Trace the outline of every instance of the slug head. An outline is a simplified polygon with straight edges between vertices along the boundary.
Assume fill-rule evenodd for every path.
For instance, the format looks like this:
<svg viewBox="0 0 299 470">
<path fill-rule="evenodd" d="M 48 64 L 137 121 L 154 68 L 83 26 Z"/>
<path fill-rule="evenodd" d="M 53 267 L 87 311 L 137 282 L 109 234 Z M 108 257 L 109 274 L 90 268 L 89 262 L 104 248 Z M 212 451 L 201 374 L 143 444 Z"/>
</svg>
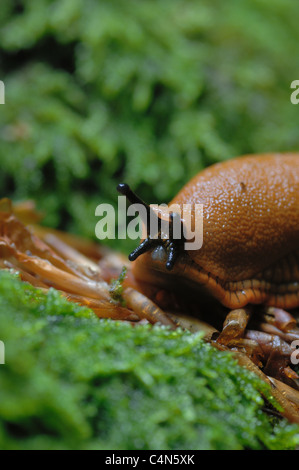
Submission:
<svg viewBox="0 0 299 470">
<path fill-rule="evenodd" d="M 174 237 L 174 227 L 177 226 L 177 222 L 176 218 L 181 216 L 174 212 L 170 212 L 168 221 L 169 227 L 168 233 L 165 235 L 162 229 L 163 220 L 161 216 L 157 215 L 155 211 L 135 194 L 128 185 L 124 183 L 120 183 L 117 187 L 117 191 L 121 194 L 125 196 L 132 205 L 138 204 L 145 208 L 145 220 L 142 220 L 146 226 L 147 236 L 133 252 L 129 256 L 129 260 L 132 261 L 136 260 L 140 255 L 152 250 L 154 250 L 152 256 L 157 259 L 163 257 L 166 251 L 167 258 L 165 266 L 167 270 L 172 270 L 181 251 L 185 240 L 183 234 L 183 224 L 180 218 L 180 232 L 179 237 Z M 150 228 L 153 221 L 155 221 L 158 228 L 157 233 L 153 236 L 150 232 Z M 142 217 L 142 213 L 140 213 L 141 219 Z"/>
</svg>

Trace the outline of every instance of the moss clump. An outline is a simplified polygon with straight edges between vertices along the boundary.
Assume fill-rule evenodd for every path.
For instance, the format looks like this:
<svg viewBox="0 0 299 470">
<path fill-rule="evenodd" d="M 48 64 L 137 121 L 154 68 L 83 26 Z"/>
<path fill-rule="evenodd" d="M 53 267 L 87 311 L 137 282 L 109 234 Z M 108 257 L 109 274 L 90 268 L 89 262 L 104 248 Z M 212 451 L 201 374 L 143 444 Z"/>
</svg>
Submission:
<svg viewBox="0 0 299 470">
<path fill-rule="evenodd" d="M 123 268 L 120 275 L 119 275 L 118 279 L 113 279 L 111 280 L 110 289 L 110 295 L 112 300 L 118 303 L 123 306 L 125 306 L 125 301 L 123 297 L 123 283 L 126 276 L 127 271 L 127 267 L 123 267 Z"/>
<path fill-rule="evenodd" d="M 99 321 L 91 311 L 68 302 L 53 289 L 46 295 L 19 281 L 15 276 L 2 272 L 0 276 L 0 313 L 1 339 L 5 342 L 6 363 L 0 366 L 0 449 L 7 449 L 245 449 L 281 449 L 294 448 L 299 441 L 298 428 L 283 421 L 272 423 L 262 410 L 263 402 L 260 391 L 270 398 L 268 387 L 257 378 L 236 364 L 229 354 L 223 354 L 204 343 L 199 335 L 157 327 L 140 326 L 134 328 L 123 322 Z"/>
</svg>

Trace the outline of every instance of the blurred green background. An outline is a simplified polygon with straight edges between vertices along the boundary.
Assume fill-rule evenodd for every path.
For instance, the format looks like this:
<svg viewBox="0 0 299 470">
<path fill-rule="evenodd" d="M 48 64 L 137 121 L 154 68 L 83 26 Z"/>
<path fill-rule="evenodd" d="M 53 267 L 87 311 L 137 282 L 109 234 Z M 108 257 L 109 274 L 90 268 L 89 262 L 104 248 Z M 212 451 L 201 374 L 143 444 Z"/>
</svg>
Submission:
<svg viewBox="0 0 299 470">
<path fill-rule="evenodd" d="M 47 216 L 44 223 L 95 238 L 95 207 L 102 202 L 115 204 L 117 200 L 116 184 L 125 180 L 149 203 L 169 201 L 189 178 L 208 164 L 246 153 L 272 151 L 299 150 L 298 117 L 299 109 L 290 102 L 290 82 L 299 78 L 297 55 L 299 2 L 294 0 L 213 0 L 58 0 L 13 0 L 0 3 L 0 78 L 6 85 L 6 104 L 0 107 L 0 180 L 1 196 L 8 196 L 16 200 L 34 197 Z"/>
</svg>

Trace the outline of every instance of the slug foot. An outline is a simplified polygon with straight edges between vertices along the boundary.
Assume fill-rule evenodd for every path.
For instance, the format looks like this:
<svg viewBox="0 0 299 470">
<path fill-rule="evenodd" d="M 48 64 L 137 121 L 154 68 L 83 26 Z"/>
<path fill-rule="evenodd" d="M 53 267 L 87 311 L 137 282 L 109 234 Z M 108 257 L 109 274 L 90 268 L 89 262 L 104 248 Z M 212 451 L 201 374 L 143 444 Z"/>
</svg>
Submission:
<svg viewBox="0 0 299 470">
<path fill-rule="evenodd" d="M 296 348 L 292 345 L 293 341 L 299 340 L 299 329 L 295 318 L 287 312 L 281 309 L 270 307 L 261 309 L 256 308 L 253 316 L 254 306 L 232 310 L 226 316 L 221 333 L 213 334 L 212 341 L 219 347 L 227 348 L 233 351 L 238 351 L 246 354 L 263 372 L 266 375 L 282 381 L 295 389 L 299 390 L 299 376 L 292 367 L 292 354 Z"/>
</svg>

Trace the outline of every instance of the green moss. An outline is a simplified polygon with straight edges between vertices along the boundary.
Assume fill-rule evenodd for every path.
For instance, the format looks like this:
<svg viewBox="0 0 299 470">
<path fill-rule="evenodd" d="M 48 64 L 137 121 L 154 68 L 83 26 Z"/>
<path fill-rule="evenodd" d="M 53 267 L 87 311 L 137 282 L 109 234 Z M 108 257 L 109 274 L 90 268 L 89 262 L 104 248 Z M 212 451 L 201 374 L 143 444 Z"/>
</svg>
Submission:
<svg viewBox="0 0 299 470">
<path fill-rule="evenodd" d="M 0 311 L 1 339 L 5 344 L 5 364 L 0 366 L 0 449 L 63 449 L 67 448 L 86 449 L 281 449 L 294 448 L 299 441 L 298 428 L 283 421 L 270 422 L 269 417 L 262 411 L 263 401 L 260 390 L 271 400 L 268 387 L 256 377 L 237 365 L 230 355 L 219 352 L 203 342 L 200 335 L 158 327 L 141 326 L 133 328 L 127 323 L 98 320 L 92 312 L 67 301 L 53 289 L 46 295 L 23 283 L 8 273 L 0 272 Z"/>
<path fill-rule="evenodd" d="M 123 306 L 125 306 L 125 301 L 122 294 L 123 294 L 123 282 L 125 278 L 127 272 L 127 268 L 123 266 L 121 273 L 118 278 L 119 279 L 112 279 L 111 282 L 110 289 L 110 293 L 111 299 Z"/>
<path fill-rule="evenodd" d="M 95 207 L 102 202 L 116 203 L 117 194 L 115 189 L 118 182 L 125 180 L 149 203 L 168 202 L 191 176 L 208 164 L 244 153 L 255 152 L 297 150 L 299 145 L 298 122 L 298 109 L 290 103 L 290 83 L 298 77 L 297 56 L 299 3 L 292 0 L 244 0 L 225 2 L 221 0 L 150 0 L 123 2 L 112 0 L 42 0 L 38 2 L 21 0 L 8 2 L 0 11 L 0 78 L 6 83 L 6 105 L 2 106 L 0 115 L 1 159 L 0 184 L 3 195 L 18 198 L 35 197 L 47 215 L 47 222 L 94 237 Z M 117 242 L 127 249 L 126 241 Z"/>
</svg>

